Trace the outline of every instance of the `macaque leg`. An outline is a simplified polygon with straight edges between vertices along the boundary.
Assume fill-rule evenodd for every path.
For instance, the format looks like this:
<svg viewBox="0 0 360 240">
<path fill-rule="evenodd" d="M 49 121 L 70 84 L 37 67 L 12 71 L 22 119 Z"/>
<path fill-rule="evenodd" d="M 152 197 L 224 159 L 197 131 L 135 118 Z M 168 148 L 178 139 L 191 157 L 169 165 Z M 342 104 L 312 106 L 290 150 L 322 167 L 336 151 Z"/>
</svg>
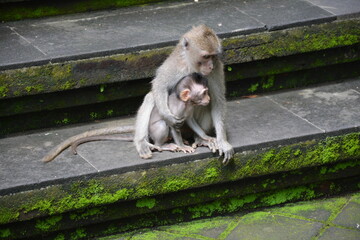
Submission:
<svg viewBox="0 0 360 240">
<path fill-rule="evenodd" d="M 151 150 L 152 146 L 149 142 L 149 125 L 151 113 L 154 107 L 154 101 L 152 92 L 150 92 L 145 96 L 144 100 L 137 113 L 135 124 L 134 140 L 134 144 L 138 152 L 140 157 L 145 159 L 150 158 L 152 157 L 152 153 Z"/>
<path fill-rule="evenodd" d="M 163 146 L 166 142 L 168 138 L 169 134 L 169 128 L 164 120 L 159 120 L 149 126 L 149 135 L 150 137 L 153 141 L 155 146 L 159 146 L 159 147 Z"/>
<path fill-rule="evenodd" d="M 187 119 L 187 123 L 192 130 L 197 134 L 197 137 L 195 137 L 195 141 L 192 145 L 193 148 L 195 148 L 199 146 L 203 146 L 207 147 L 214 153 L 218 150 L 218 146 L 217 143 L 216 138 L 208 136 L 204 131 L 199 125 L 193 117 L 191 117 Z"/>
<path fill-rule="evenodd" d="M 181 134 L 180 130 L 178 130 L 172 127 L 170 127 L 172 136 L 174 140 L 174 141 L 178 146 L 178 150 L 183 152 L 186 153 L 192 153 L 196 150 L 192 147 L 184 144 Z"/>
</svg>

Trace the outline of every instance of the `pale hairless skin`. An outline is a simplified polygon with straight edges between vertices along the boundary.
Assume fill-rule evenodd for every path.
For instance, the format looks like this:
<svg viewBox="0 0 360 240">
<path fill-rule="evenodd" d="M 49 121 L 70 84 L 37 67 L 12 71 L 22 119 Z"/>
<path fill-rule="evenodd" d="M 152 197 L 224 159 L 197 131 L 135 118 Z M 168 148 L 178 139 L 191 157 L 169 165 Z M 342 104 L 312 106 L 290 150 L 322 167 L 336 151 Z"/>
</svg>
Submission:
<svg viewBox="0 0 360 240">
<path fill-rule="evenodd" d="M 207 136 L 194 119 L 193 116 L 195 106 L 205 106 L 209 104 L 210 98 L 208 94 L 207 81 L 203 76 L 194 73 L 181 79 L 179 83 L 175 87 L 169 97 L 168 103 L 172 113 L 177 117 L 184 118 L 189 126 L 200 138 L 209 143 L 208 146 L 214 152 L 217 150 L 216 139 L 209 136 Z M 166 121 L 161 116 L 157 108 L 153 107 L 148 125 L 149 133 L 149 137 L 154 143 L 147 142 L 148 146 L 153 150 L 164 151 L 181 151 L 187 153 L 195 152 L 195 148 L 188 146 L 183 143 L 183 141 L 180 130 L 168 125 Z M 120 136 L 110 136 L 107 134 L 116 134 L 130 132 L 134 129 L 131 127 L 119 127 L 115 128 L 107 128 L 89 131 L 75 136 L 66 140 L 51 151 L 48 155 L 43 158 L 43 161 L 47 162 L 53 159 L 62 151 L 67 147 L 71 146 L 73 153 L 77 153 L 76 149 L 78 145 L 86 142 L 102 140 L 115 140 L 132 141 L 132 138 Z M 173 138 L 175 143 L 166 143 L 170 135 Z"/>
</svg>

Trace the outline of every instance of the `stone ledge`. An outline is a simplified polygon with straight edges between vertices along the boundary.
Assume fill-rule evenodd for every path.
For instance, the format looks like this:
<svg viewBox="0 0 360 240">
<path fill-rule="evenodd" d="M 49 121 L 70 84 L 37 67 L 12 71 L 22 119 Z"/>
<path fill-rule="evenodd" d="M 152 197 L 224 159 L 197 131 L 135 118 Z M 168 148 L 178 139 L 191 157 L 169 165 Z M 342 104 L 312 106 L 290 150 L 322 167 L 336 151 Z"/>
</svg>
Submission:
<svg viewBox="0 0 360 240">
<path fill-rule="evenodd" d="M 166 47 L 121 54 L 52 64 L 9 70 L 0 71 L 0 80 L 1 84 L 0 93 L 0 98 L 4 99 L 8 98 L 39 94 L 76 89 L 90 86 L 120 82 L 154 77 L 153 76 L 156 69 L 165 59 L 171 51 L 173 47 Z M 224 61 L 226 65 L 286 56 L 354 45 L 355 46 L 360 43 L 360 19 L 351 19 L 316 25 L 301 27 L 297 27 L 278 31 L 266 32 L 223 39 L 224 53 Z M 357 61 L 358 57 L 355 58 L 347 61 Z"/>
<path fill-rule="evenodd" d="M 202 147 L 192 154 L 156 152 L 151 160 L 140 160 L 131 142 L 94 142 L 80 145 L 76 157 L 66 150 L 48 165 L 39 161 L 48 150 L 66 138 L 86 130 L 108 126 L 133 124 L 133 118 L 45 131 L 0 139 L 0 175 L 4 178 L 0 183 L 0 232 L 17 233 L 11 237 L 28 237 L 38 234 L 46 235 L 65 230 L 66 234 L 87 230 L 90 237 L 97 231 L 102 234 L 129 230 L 137 227 L 157 225 L 173 221 L 179 221 L 250 208 L 309 198 L 358 189 L 360 158 L 359 78 L 350 81 L 279 93 L 247 99 L 240 99 L 228 102 L 228 139 L 236 151 L 234 161 L 226 167 L 222 166 L 217 156 Z M 111 230 L 111 225 L 118 226 Z"/>
<path fill-rule="evenodd" d="M 124 219 L 158 212 L 174 214 L 179 218 L 188 216 L 192 219 L 222 213 L 236 211 L 250 207 L 268 206 L 296 200 L 307 199 L 351 189 L 360 188 L 354 180 L 359 178 L 360 162 L 360 131 L 347 134 L 316 138 L 310 140 L 258 149 L 239 151 L 230 165 L 223 167 L 217 158 L 207 158 L 200 161 L 193 161 L 137 170 L 121 173 L 115 173 L 104 176 L 83 177 L 79 179 L 26 191 L 2 195 L 0 199 L 0 216 L 1 230 L 10 229 L 14 238 L 49 233 L 74 227 L 83 227 L 100 222 L 112 221 L 116 219 Z M 338 183 L 345 180 L 336 179 L 353 179 L 347 183 L 347 188 Z M 123 224 L 118 229 L 127 230 L 131 229 L 130 224 Z M 323 182 L 327 182 L 326 189 Z"/>
</svg>

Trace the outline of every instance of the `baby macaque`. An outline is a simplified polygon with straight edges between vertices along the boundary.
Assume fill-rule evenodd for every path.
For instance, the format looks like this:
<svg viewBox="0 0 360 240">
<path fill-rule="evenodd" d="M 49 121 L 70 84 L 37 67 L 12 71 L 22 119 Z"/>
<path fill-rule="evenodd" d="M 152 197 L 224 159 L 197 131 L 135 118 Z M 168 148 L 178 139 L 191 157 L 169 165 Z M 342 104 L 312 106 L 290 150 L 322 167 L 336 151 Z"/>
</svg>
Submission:
<svg viewBox="0 0 360 240">
<path fill-rule="evenodd" d="M 169 91 L 168 103 L 170 111 L 173 115 L 184 119 L 190 128 L 202 139 L 209 143 L 209 148 L 214 152 L 218 149 L 216 139 L 205 134 L 205 133 L 194 119 L 193 115 L 195 107 L 205 106 L 209 104 L 210 100 L 210 97 L 208 93 L 207 80 L 201 74 L 194 73 L 182 78 L 174 88 Z M 168 125 L 166 121 L 162 117 L 156 107 L 153 107 L 150 117 L 148 125 L 149 138 L 154 142 L 148 144 L 152 150 L 165 151 L 181 151 L 186 153 L 190 153 L 195 151 L 193 147 L 184 144 L 180 129 Z M 134 139 L 121 136 L 113 136 L 108 134 L 114 134 L 125 133 L 133 131 L 133 127 L 117 127 L 115 128 L 107 128 L 89 131 L 83 133 L 70 138 L 66 140 L 55 148 L 47 155 L 43 159 L 44 162 L 48 162 L 52 160 L 61 152 L 68 147 L 71 146 L 73 153 L 76 154 L 76 148 L 78 145 L 86 142 L 102 140 L 116 140 L 131 141 Z M 176 143 L 166 143 L 170 135 Z"/>
<path fill-rule="evenodd" d="M 196 72 L 181 79 L 170 93 L 168 101 L 169 109 L 174 116 L 185 119 L 186 122 L 191 129 L 202 139 L 211 143 L 210 149 L 217 151 L 216 139 L 206 135 L 205 133 L 194 119 L 193 115 L 195 106 L 207 106 L 210 101 L 210 97 L 208 93 L 207 79 Z M 194 152 L 194 148 L 184 144 L 183 141 L 180 129 L 169 125 L 160 114 L 158 108 L 154 107 L 150 117 L 149 132 L 149 138 L 153 141 L 155 146 L 154 148 L 160 151 L 173 151 Z M 169 136 L 169 132 L 175 143 L 165 144 Z"/>
</svg>

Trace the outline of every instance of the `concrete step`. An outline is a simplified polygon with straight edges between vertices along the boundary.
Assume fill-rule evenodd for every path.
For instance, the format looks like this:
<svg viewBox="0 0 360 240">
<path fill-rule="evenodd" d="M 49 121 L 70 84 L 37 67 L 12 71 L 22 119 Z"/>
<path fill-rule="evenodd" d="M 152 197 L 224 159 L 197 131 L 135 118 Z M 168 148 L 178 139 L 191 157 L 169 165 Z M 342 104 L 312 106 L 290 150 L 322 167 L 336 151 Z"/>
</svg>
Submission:
<svg viewBox="0 0 360 240">
<path fill-rule="evenodd" d="M 129 118 L 37 132 L 0 139 L 0 239 L 33 238 L 55 238 L 60 236 L 86 238 L 126 231 L 142 227 L 155 226 L 247 209 L 267 206 L 358 190 L 360 167 L 360 78 L 355 78 L 343 82 L 234 100 L 228 103 L 228 131 L 229 141 L 235 148 L 236 154 L 231 163 L 224 167 L 216 155 L 201 147 L 193 154 L 157 152 L 151 160 L 140 159 L 131 143 L 117 142 L 93 142 L 81 145 L 78 150 L 78 155 L 72 155 L 68 149 L 52 162 L 44 164 L 40 160 L 52 147 L 68 137 L 86 130 L 114 125 L 128 125 L 133 123 L 133 118 Z"/>
<path fill-rule="evenodd" d="M 194 25 L 205 23 L 214 29 L 223 40 L 228 96 L 235 97 L 279 89 L 306 86 L 315 82 L 326 82 L 359 76 L 359 31 L 360 27 L 359 19 L 360 7 L 357 0 L 349 0 L 340 6 L 336 1 L 285 1 L 281 0 L 244 2 L 238 1 L 209 1 L 174 1 L 152 5 L 53 17 L 34 20 L 0 23 L 0 32 L 3 37 L 0 40 L 0 113 L 1 135 L 32 129 L 65 125 L 123 115 L 135 112 L 143 96 L 149 89 L 149 83 L 156 69 L 167 56 L 180 36 Z"/>
<path fill-rule="evenodd" d="M 272 239 L 281 240 L 296 239 L 311 240 L 316 239 L 327 240 L 338 239 L 355 240 L 360 238 L 359 223 L 360 217 L 359 213 L 360 209 L 360 192 L 333 197 L 295 203 L 290 203 L 280 206 L 266 208 L 248 212 L 242 212 L 181 223 L 140 229 L 126 233 L 97 238 L 99 240 L 128 239 L 134 240 L 141 239 L 175 239 L 179 240 L 196 239 L 223 239 L 227 240 L 252 239 Z"/>
</svg>

